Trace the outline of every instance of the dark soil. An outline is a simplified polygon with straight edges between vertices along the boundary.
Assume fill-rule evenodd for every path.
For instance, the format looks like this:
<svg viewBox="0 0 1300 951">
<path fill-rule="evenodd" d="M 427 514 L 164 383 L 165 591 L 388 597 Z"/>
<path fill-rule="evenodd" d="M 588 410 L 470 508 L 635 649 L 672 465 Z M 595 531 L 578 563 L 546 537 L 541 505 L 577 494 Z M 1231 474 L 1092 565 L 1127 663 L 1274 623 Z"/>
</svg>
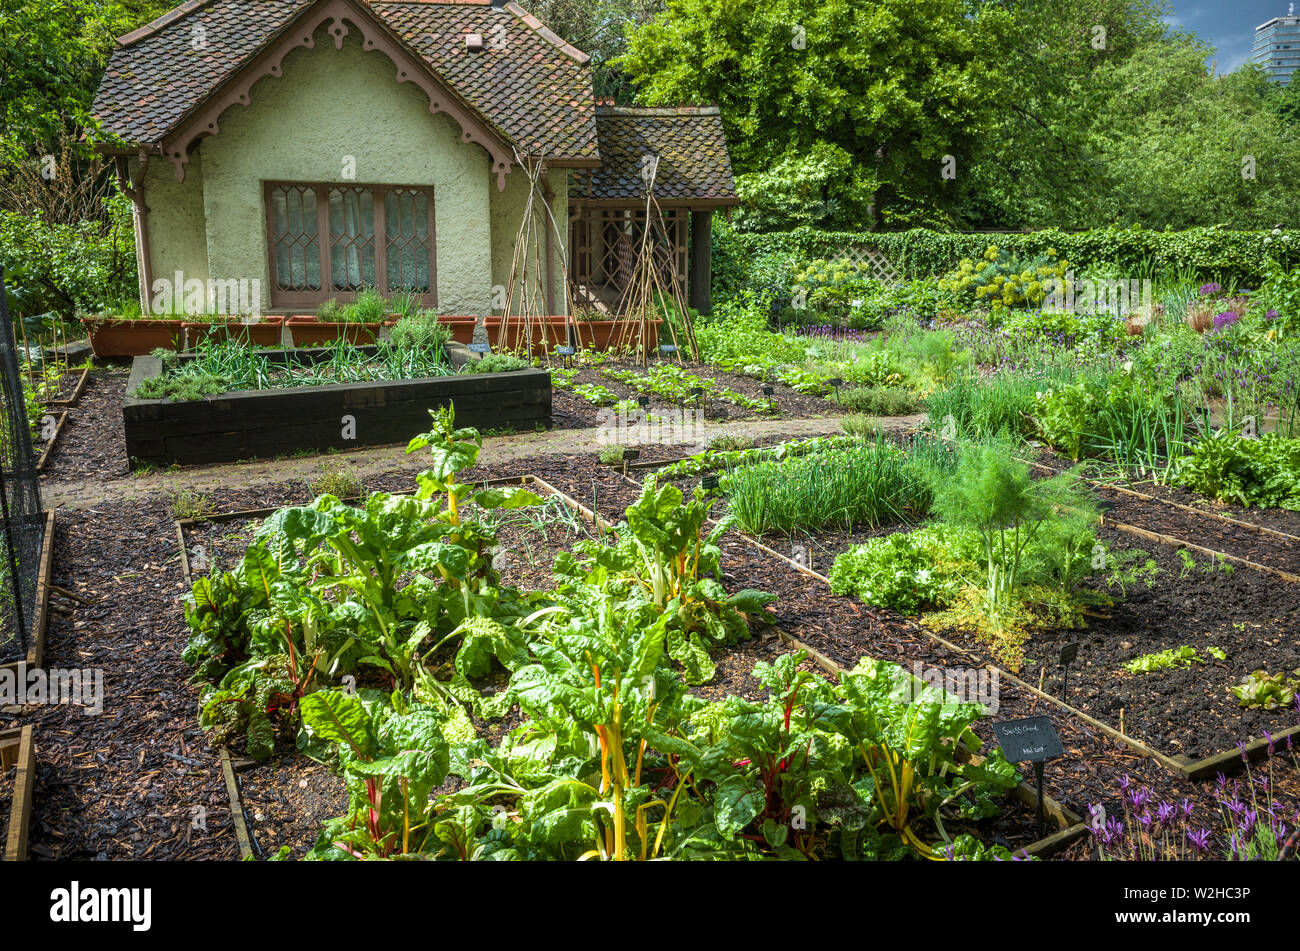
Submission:
<svg viewBox="0 0 1300 951">
<path fill-rule="evenodd" d="M 328 767 L 288 750 L 266 762 L 237 773 L 243 807 L 250 838 L 257 858 L 273 857 L 285 845 L 290 846 L 290 858 L 299 859 L 315 844 L 325 820 L 347 814 L 348 798 L 344 778 Z"/>
<path fill-rule="evenodd" d="M 773 384 L 773 394 L 769 398 L 762 393 L 763 383 L 745 376 L 727 372 L 702 364 L 683 365 L 685 371 L 700 379 L 716 381 L 719 386 L 752 398 L 771 402 L 772 410 L 768 412 L 747 409 L 719 399 L 706 397 L 703 402 L 704 418 L 709 421 L 773 418 L 807 418 L 836 415 L 839 411 L 837 406 L 823 398 L 799 393 L 781 384 Z M 601 370 L 611 369 L 641 373 L 645 369 L 633 363 L 608 361 L 597 366 L 582 366 L 574 380 L 575 385 L 597 384 L 618 395 L 620 399 L 635 399 L 640 395 L 648 395 L 650 411 L 678 410 L 680 405 L 653 394 L 641 394 L 629 387 L 606 376 Z M 602 417 L 600 409 L 592 407 L 596 415 L 586 417 L 594 420 L 580 425 L 597 425 L 608 416 L 608 408 Z M 557 388 L 553 391 L 557 399 L 562 392 L 569 399 L 591 405 L 569 391 Z M 579 419 L 578 411 L 565 400 L 564 411 Z"/>
<path fill-rule="evenodd" d="M 1227 516 L 1238 520 L 1295 536 L 1300 539 L 1300 512 L 1271 508 L 1247 508 L 1206 498 L 1181 487 L 1162 485 L 1144 479 L 1114 480 L 1117 485 L 1153 497 L 1188 506 L 1209 513 Z M 1060 471 L 1074 464 L 1066 457 L 1045 447 L 1035 456 L 1026 457 Z M 1189 512 L 1174 509 L 1189 520 L 1197 518 Z M 1108 500 L 1120 497 L 1120 493 L 1104 492 Z"/>
</svg>

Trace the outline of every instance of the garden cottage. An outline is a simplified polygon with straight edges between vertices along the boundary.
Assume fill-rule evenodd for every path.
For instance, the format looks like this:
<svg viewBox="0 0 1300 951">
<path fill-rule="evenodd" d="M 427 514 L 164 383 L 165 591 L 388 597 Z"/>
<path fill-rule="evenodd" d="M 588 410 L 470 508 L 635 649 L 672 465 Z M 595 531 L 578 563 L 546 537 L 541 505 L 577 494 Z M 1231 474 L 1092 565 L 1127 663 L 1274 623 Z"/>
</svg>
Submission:
<svg viewBox="0 0 1300 951">
<path fill-rule="evenodd" d="M 95 99 L 94 111 L 112 140 L 100 147 L 111 156 L 134 207 L 142 303 L 148 308 L 156 281 L 260 285 L 253 304 L 264 313 L 311 312 L 328 299 L 351 300 L 365 286 L 386 294 L 411 293 L 443 314 L 488 314 L 501 305 L 530 195 L 546 226 L 529 251 L 529 276 L 552 314 L 567 313 L 569 298 L 597 307 L 614 301 L 632 273 L 643 227 L 647 180 L 664 215 L 666 239 L 659 248 L 660 266 L 683 286 L 693 307 L 708 310 L 710 225 L 714 209 L 738 203 L 717 108 L 634 108 L 597 103 L 587 57 L 513 2 L 391 2 L 355 0 L 191 0 L 118 41 Z"/>
</svg>

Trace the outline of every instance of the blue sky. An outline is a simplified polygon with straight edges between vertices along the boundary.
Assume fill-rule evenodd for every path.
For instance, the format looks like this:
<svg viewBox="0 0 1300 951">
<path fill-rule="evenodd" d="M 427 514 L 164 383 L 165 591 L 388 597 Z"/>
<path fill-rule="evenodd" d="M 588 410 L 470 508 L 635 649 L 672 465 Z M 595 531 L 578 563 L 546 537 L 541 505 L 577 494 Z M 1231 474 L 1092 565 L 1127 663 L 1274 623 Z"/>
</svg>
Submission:
<svg viewBox="0 0 1300 951">
<path fill-rule="evenodd" d="M 1240 66 L 1250 55 L 1255 27 L 1274 17 L 1287 14 L 1290 0 L 1169 0 L 1174 12 L 1165 19 L 1172 25 L 1197 34 L 1204 40 L 1217 48 L 1218 72 L 1228 72 Z M 1296 10 L 1300 14 L 1300 0 L 1296 0 Z"/>
</svg>

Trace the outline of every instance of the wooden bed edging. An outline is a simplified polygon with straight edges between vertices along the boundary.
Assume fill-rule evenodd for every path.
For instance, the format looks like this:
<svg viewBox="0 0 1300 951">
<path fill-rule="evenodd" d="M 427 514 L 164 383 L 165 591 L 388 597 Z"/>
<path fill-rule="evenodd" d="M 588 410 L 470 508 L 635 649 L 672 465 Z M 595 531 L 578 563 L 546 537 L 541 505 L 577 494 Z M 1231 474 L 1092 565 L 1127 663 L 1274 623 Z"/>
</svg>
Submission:
<svg viewBox="0 0 1300 951">
<path fill-rule="evenodd" d="M 24 861 L 28 858 L 28 841 L 33 790 L 35 777 L 35 752 L 32 726 L 28 725 L 0 733 L 0 770 L 14 767 L 16 771 L 3 855 L 5 862 Z"/>
<path fill-rule="evenodd" d="M 42 404 L 48 407 L 60 406 L 67 407 L 74 405 L 79 398 L 87 381 L 91 368 L 89 365 L 84 367 L 70 396 L 59 399 L 46 399 L 41 401 Z"/>
<path fill-rule="evenodd" d="M 57 442 L 69 413 L 65 408 L 56 411 L 43 414 L 47 416 L 53 416 L 56 420 L 54 431 L 49 441 L 44 447 L 38 457 L 34 468 L 37 473 L 43 472 L 44 468 L 53 449 Z"/>
<path fill-rule="evenodd" d="M 222 773 L 230 804 L 232 821 L 240 853 L 241 861 L 255 857 L 243 807 L 239 786 L 228 749 L 221 747 L 219 753 Z"/>
</svg>

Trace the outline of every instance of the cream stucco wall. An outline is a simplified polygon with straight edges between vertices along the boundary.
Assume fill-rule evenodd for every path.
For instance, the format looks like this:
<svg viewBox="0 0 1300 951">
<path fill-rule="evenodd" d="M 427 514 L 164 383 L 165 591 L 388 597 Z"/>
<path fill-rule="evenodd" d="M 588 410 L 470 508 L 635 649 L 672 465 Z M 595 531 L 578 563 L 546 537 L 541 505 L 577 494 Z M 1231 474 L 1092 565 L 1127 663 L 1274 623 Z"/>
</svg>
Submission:
<svg viewBox="0 0 1300 951">
<path fill-rule="evenodd" d="M 202 157 L 196 154 L 188 166 L 184 182 L 177 183 L 172 164 L 157 156 L 150 158 L 143 180 L 143 189 L 148 212 L 145 217 L 151 261 L 151 277 L 154 283 L 164 280 L 175 283 L 177 271 L 181 273 L 184 281 L 196 280 L 205 281 L 209 278 L 206 234 L 204 220 Z M 155 288 L 142 288 L 144 306 L 153 299 Z M 138 173 L 138 161 L 134 158 L 128 163 L 132 177 Z"/>
<path fill-rule="evenodd" d="M 460 142 L 460 129 L 448 116 L 430 114 L 427 95 L 412 83 L 398 84 L 391 61 L 383 53 L 362 51 L 355 29 L 339 51 L 323 28 L 316 35 L 314 48 L 295 50 L 286 57 L 282 77 L 268 77 L 253 87 L 250 107 L 234 106 L 221 117 L 219 134 L 204 140 L 187 168 L 185 186 L 176 188 L 158 183 L 148 196 L 154 272 L 161 274 L 198 261 L 192 229 L 196 188 L 201 192 L 207 277 L 220 280 L 261 279 L 263 308 L 270 308 L 264 182 L 268 180 L 420 185 L 434 187 L 438 308 L 441 313 L 489 314 L 493 279 L 493 199 L 498 192 L 485 149 Z M 170 164 L 156 159 L 150 175 L 172 172 Z M 347 162 L 355 162 L 355 177 L 344 177 Z M 516 168 L 506 180 L 522 177 Z"/>
<path fill-rule="evenodd" d="M 543 210 L 536 210 L 533 238 L 526 250 L 527 276 L 536 300 L 545 300 L 545 282 L 538 276 L 545 274 L 540 265 L 546 254 L 546 230 L 555 229 L 551 234 L 552 246 L 553 299 L 550 311 L 557 314 L 567 313 L 567 295 L 565 291 L 564 265 L 568 236 L 567 169 L 550 170 L 547 177 L 552 191 L 550 202 L 552 219 L 548 220 Z M 493 281 L 498 287 L 507 288 L 515 256 L 515 243 L 519 236 L 527 204 L 530 182 L 527 169 L 515 169 L 508 178 L 505 190 L 501 193 L 493 189 L 491 202 L 492 258 Z M 523 293 L 516 291 L 515 300 L 520 301 Z"/>
</svg>

